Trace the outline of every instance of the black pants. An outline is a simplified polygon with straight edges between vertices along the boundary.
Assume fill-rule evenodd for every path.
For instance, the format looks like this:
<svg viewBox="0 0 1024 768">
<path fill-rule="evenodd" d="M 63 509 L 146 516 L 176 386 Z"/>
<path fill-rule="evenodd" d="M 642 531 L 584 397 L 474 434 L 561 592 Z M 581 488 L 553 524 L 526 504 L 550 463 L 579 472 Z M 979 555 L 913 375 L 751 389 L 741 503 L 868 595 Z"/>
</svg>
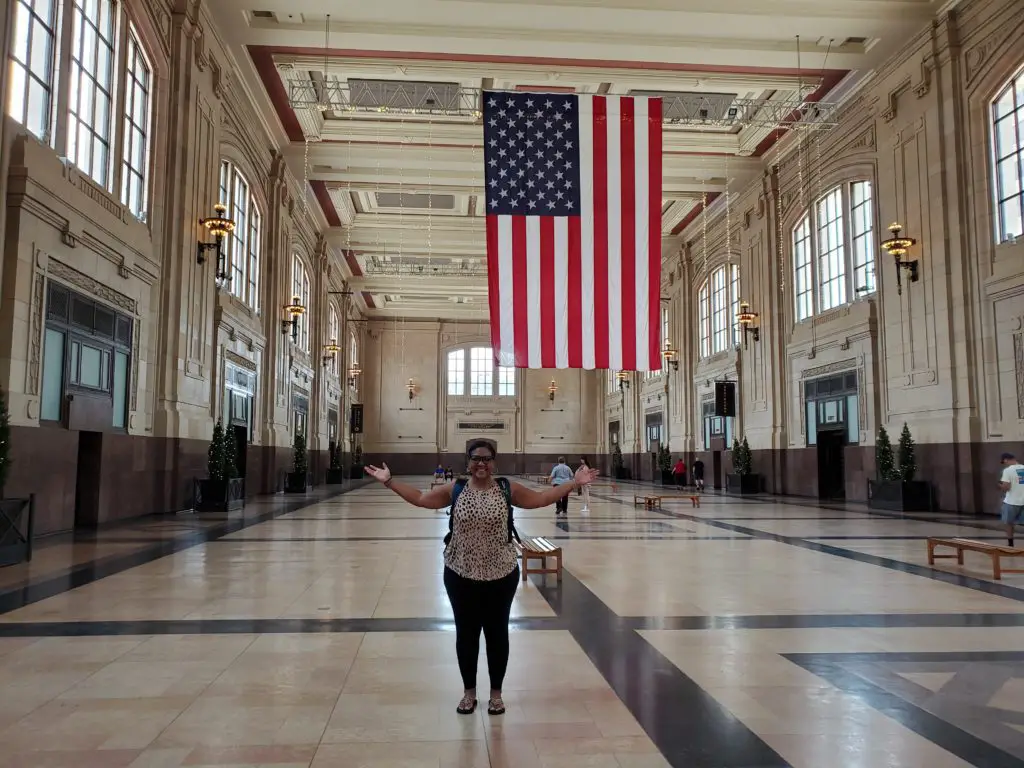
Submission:
<svg viewBox="0 0 1024 768">
<path fill-rule="evenodd" d="M 560 512 L 567 514 L 569 501 L 569 495 L 566 495 L 556 501 L 556 514 Z"/>
<path fill-rule="evenodd" d="M 511 605 L 519 582 L 520 572 L 518 566 L 512 573 L 501 579 L 490 581 L 479 581 L 464 578 L 447 567 L 444 571 L 444 584 L 453 610 L 456 629 L 456 649 L 459 666 L 465 689 L 475 689 L 478 663 L 481 630 L 485 638 L 491 689 L 501 690 L 509 659 L 509 621 Z"/>
</svg>

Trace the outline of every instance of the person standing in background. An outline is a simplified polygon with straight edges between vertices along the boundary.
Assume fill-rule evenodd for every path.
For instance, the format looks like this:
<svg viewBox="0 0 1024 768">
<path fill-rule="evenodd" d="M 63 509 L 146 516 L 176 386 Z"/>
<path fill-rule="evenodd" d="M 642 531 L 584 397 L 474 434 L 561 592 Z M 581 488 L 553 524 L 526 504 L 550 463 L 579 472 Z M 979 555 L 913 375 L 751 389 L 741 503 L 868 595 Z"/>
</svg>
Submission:
<svg viewBox="0 0 1024 768">
<path fill-rule="evenodd" d="M 552 470 L 550 476 L 551 481 L 553 486 L 557 487 L 567 483 L 573 482 L 574 478 L 573 472 L 567 465 L 564 457 L 559 457 L 558 462 Z M 556 517 L 560 514 L 567 515 L 568 507 L 568 494 L 565 494 L 556 500 Z"/>
<path fill-rule="evenodd" d="M 580 487 L 580 492 L 582 496 L 583 505 L 580 511 L 585 514 L 589 512 L 589 502 L 590 500 L 589 485 L 585 484 Z M 581 456 L 579 469 L 589 471 L 591 468 L 586 458 Z"/>
<path fill-rule="evenodd" d="M 1024 468 L 1012 453 L 1002 453 L 1001 462 L 1004 468 L 1001 475 L 999 487 L 1005 493 L 1001 509 L 1001 520 L 1005 525 L 1009 547 L 1014 547 L 1014 539 L 1015 525 L 1024 524 Z"/>
<path fill-rule="evenodd" d="M 702 492 L 704 489 L 704 462 L 699 458 L 694 461 L 692 468 L 692 477 L 697 490 Z"/>
</svg>

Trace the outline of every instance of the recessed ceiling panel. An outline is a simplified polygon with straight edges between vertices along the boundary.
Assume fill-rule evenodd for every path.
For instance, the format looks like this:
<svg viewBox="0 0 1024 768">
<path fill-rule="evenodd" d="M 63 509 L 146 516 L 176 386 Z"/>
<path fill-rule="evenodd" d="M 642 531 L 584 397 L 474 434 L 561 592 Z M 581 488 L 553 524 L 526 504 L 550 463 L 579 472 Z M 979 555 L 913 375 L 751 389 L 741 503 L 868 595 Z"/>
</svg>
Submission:
<svg viewBox="0 0 1024 768">
<path fill-rule="evenodd" d="M 440 194 L 424 194 L 389 192 L 377 192 L 376 197 L 378 208 L 397 208 L 420 210 L 455 210 L 455 196 Z"/>
</svg>

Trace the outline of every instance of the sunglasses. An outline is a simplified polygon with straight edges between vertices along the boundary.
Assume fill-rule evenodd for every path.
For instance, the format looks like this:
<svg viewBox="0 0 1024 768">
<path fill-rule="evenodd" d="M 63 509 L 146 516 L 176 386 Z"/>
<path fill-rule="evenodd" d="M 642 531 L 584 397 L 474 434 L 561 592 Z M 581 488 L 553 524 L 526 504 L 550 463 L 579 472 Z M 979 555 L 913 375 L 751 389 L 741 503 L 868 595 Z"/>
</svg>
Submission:
<svg viewBox="0 0 1024 768">
<path fill-rule="evenodd" d="M 494 460 L 494 456 L 489 456 L 469 455 L 469 461 L 473 463 L 488 463 Z"/>
</svg>

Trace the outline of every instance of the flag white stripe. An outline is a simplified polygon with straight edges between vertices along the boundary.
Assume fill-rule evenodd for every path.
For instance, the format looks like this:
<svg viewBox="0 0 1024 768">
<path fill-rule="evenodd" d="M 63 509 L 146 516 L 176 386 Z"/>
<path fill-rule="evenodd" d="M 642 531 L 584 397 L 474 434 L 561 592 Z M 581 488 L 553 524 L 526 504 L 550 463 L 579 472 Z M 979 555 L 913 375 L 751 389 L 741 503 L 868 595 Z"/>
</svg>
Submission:
<svg viewBox="0 0 1024 768">
<path fill-rule="evenodd" d="M 656 202 L 649 200 L 649 149 L 648 100 L 634 98 L 634 119 L 633 124 L 635 147 L 634 157 L 635 189 L 635 249 L 636 259 L 635 282 L 636 299 L 635 303 L 636 353 L 636 370 L 649 370 L 650 323 L 649 316 L 649 281 L 661 277 L 649 275 L 648 257 L 650 228 L 649 219 L 650 206 Z"/>
<path fill-rule="evenodd" d="M 512 240 L 512 217 L 507 215 L 497 216 L 499 267 L 498 291 L 499 289 L 500 346 L 497 357 L 500 365 L 511 366 L 515 364 L 514 282 L 513 275 Z"/>
<path fill-rule="evenodd" d="M 554 218 L 554 286 L 555 310 L 554 314 L 555 324 L 555 348 L 556 368 L 563 369 L 568 367 L 568 224 L 568 217 L 560 216 Z"/>
<path fill-rule="evenodd" d="M 607 127 L 608 245 L 609 352 L 609 364 L 612 369 L 621 369 L 623 360 L 622 347 L 622 313 L 621 290 L 622 269 L 621 226 L 622 189 L 621 176 L 621 103 L 619 97 L 607 97 Z"/>
<path fill-rule="evenodd" d="M 527 286 L 528 364 L 530 368 L 542 368 L 541 346 L 542 342 L 541 315 L 541 262 L 540 217 L 530 216 L 525 218 L 526 224 Z"/>
<path fill-rule="evenodd" d="M 581 280 L 582 362 L 584 369 L 593 369 L 595 365 L 595 303 L 593 163 L 589 160 L 593 159 L 593 96 L 582 94 L 579 98 L 579 136 L 580 162 L 581 242 L 580 246 L 581 260 Z M 595 278 L 607 281 L 607 274 Z"/>
</svg>

